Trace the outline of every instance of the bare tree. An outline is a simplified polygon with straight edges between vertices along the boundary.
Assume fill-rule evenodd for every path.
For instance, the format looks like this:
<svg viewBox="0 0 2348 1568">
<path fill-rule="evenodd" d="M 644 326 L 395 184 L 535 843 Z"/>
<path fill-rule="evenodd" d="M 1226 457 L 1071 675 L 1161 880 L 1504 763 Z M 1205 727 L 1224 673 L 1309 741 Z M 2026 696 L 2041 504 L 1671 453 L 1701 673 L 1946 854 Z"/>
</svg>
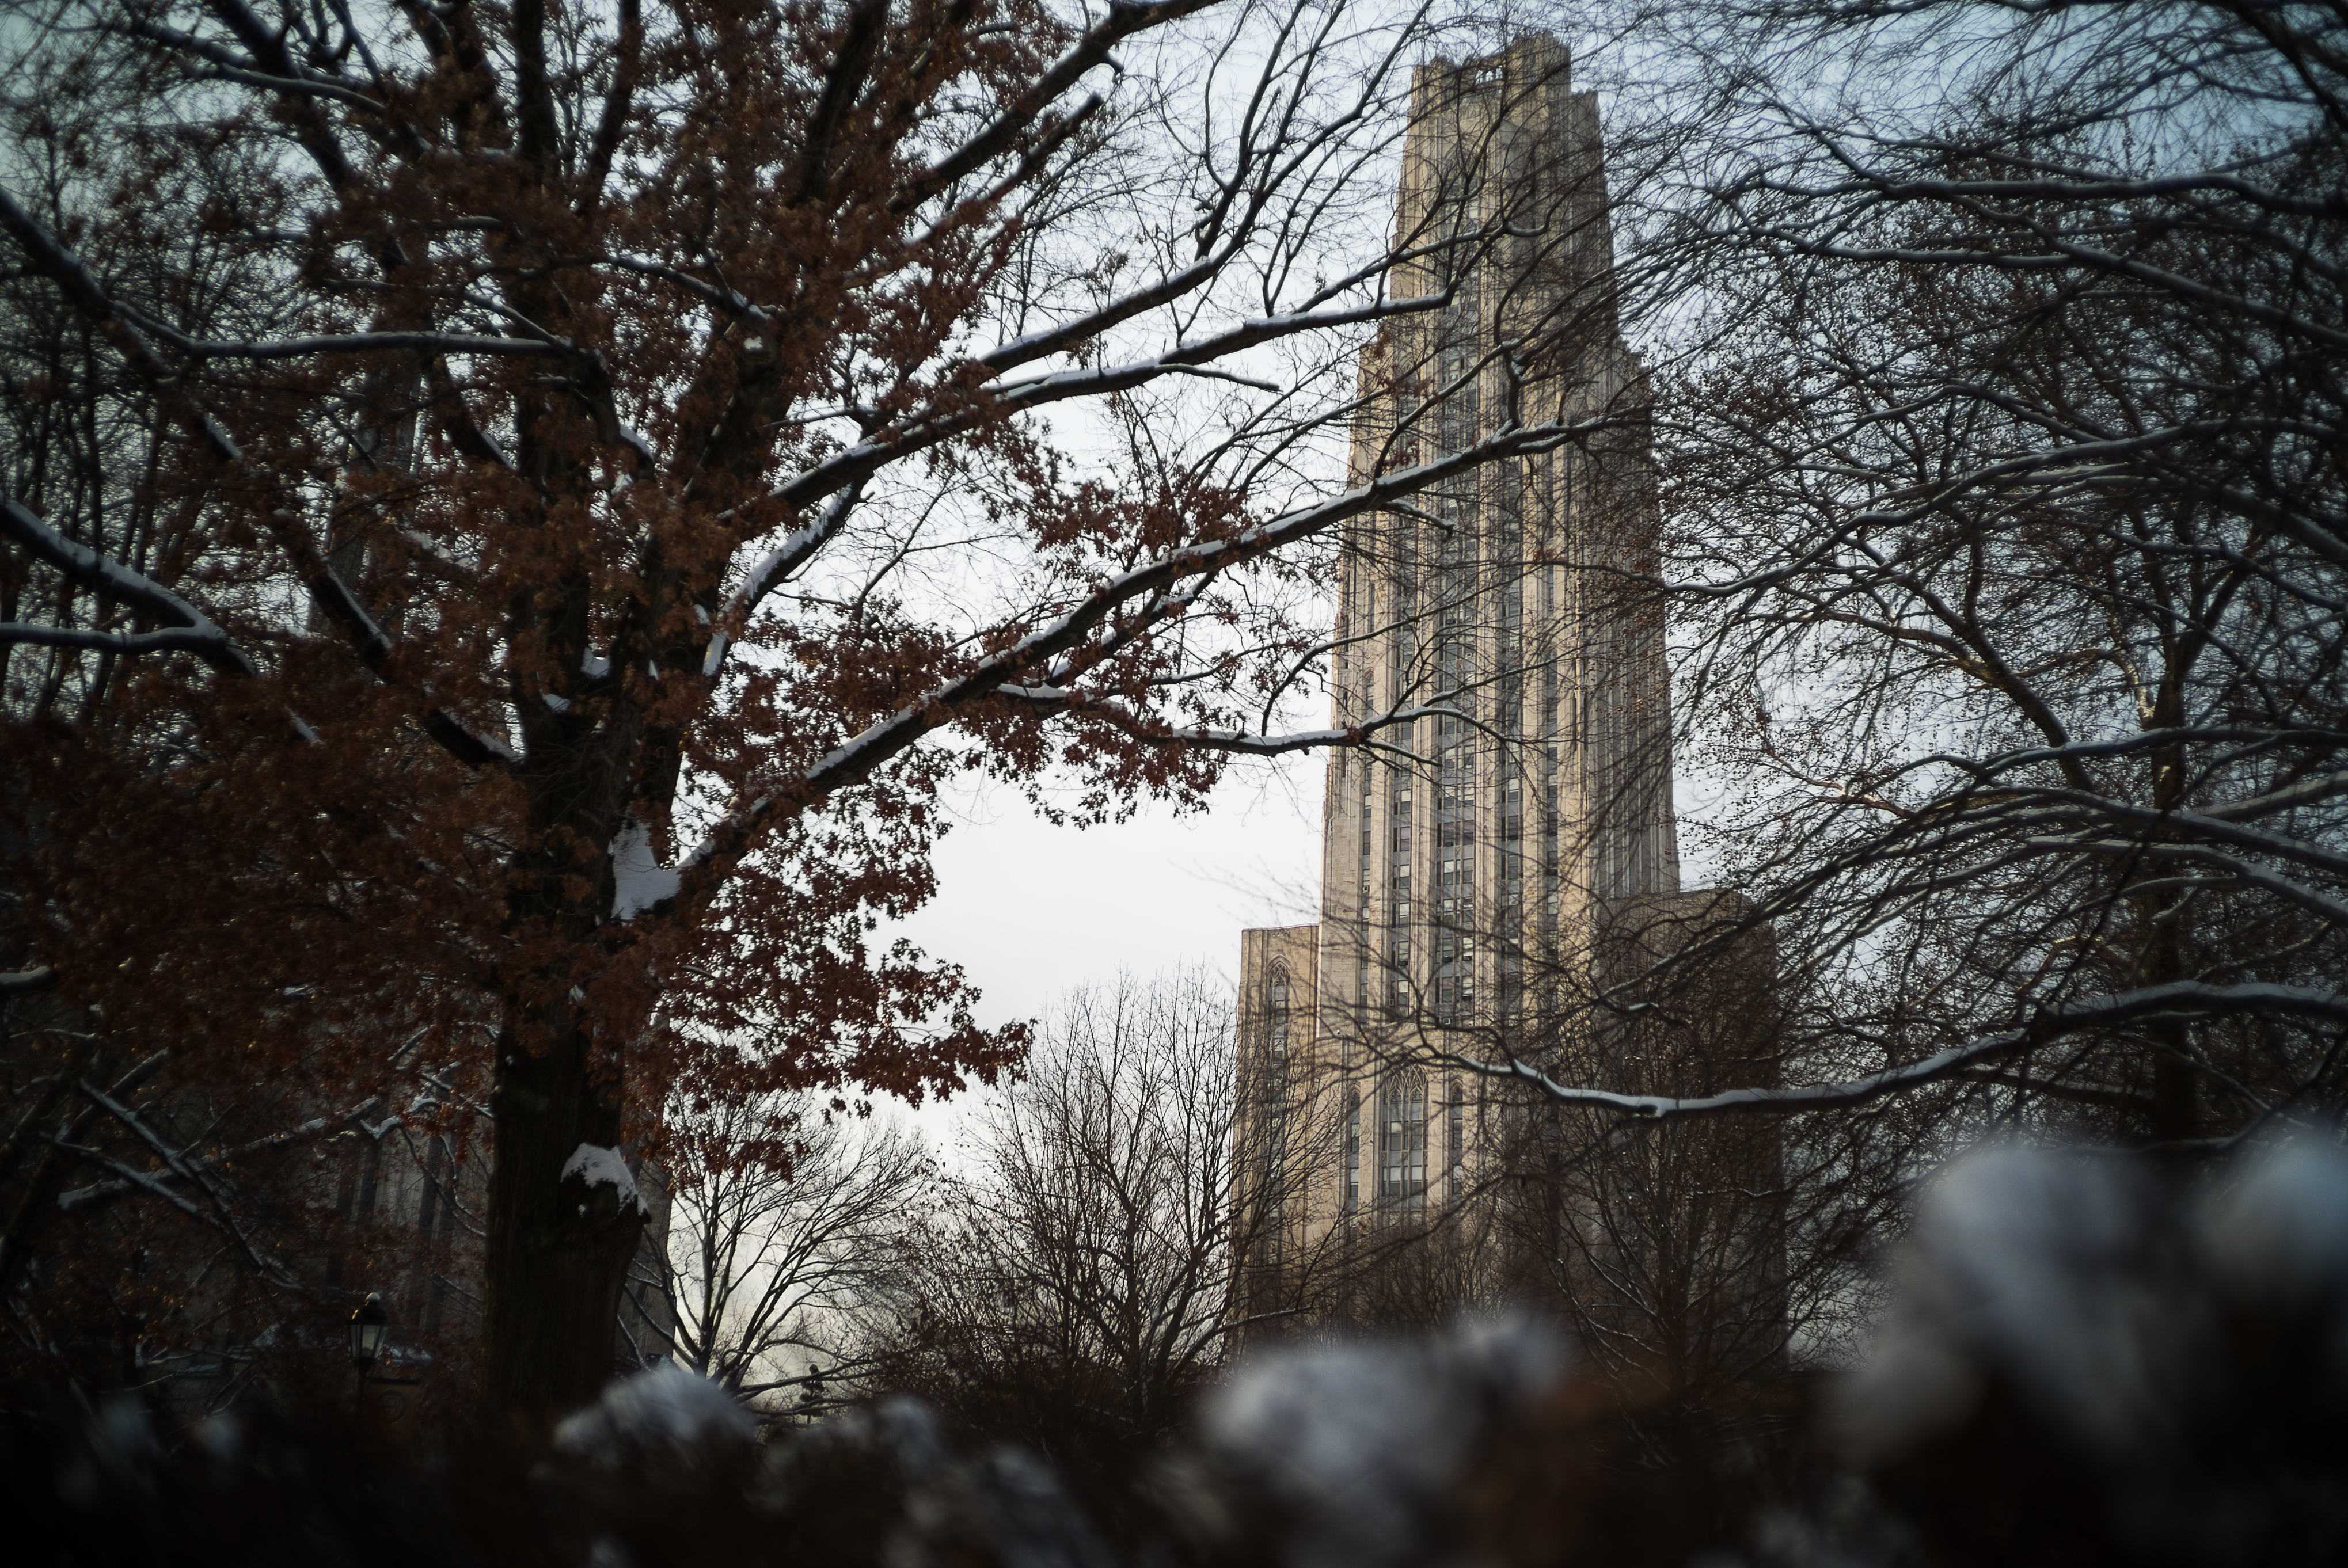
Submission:
<svg viewBox="0 0 2348 1568">
<path fill-rule="evenodd" d="M 1600 539 L 1567 539 L 1581 641 L 1538 649 L 1508 577 L 1533 543 L 1506 490 L 1433 497 L 1429 532 L 1385 528 L 1378 595 L 1350 586 L 1341 633 L 1385 637 L 1399 681 L 1411 647 L 1437 649 L 1435 740 L 1383 776 L 1333 777 L 1332 800 L 1361 812 L 1359 873 L 1328 906 L 1357 939 L 1356 1031 L 1382 1062 L 1475 1074 L 1566 1109 L 1538 1185 L 1579 1217 L 1548 1231 L 1620 1288 L 1566 1300 L 1638 1309 L 1646 1349 L 1684 1365 L 1696 1322 L 1801 1322 L 1697 1284 L 1771 1278 L 1770 1237 L 1842 1265 L 1819 1280 L 1823 1313 L 1921 1164 L 2003 1121 L 2193 1150 L 2336 1102 L 2343 1088 L 2342 636 L 2343 159 L 2338 19 L 2321 10 L 1789 4 L 1637 13 L 1690 129 L 1679 179 L 1635 184 L 1598 231 L 1629 251 L 1603 298 L 1684 285 L 1673 313 L 1627 322 L 1656 376 L 1619 383 L 1623 428 L 1652 407 L 1663 486 L 1661 538 L 1641 526 L 1636 433 Z M 1601 935 L 1642 827 L 1666 825 L 1652 794 L 1672 733 L 1722 795 L 1687 831 L 1745 902 L 1626 966 Z M 1611 738 L 1577 814 L 1534 809 L 1547 735 L 1529 691 L 1567 658 L 1602 676 L 1565 725 Z M 1677 1121 L 1745 1112 L 1833 1112 L 1759 1135 L 1647 1136 Z M 1668 696 L 1605 634 L 1607 620 L 1661 652 L 1668 616 L 1679 661 Z M 1766 976 L 1724 997 L 1715 976 L 1754 944 L 1773 951 Z M 1728 1051 L 1692 1049 L 1743 1009 L 1768 1027 Z M 1491 364 L 1515 354 L 1499 313 L 1475 344 Z M 1391 630 L 1423 604 L 1428 626 L 1415 645 Z M 1545 910 L 1525 886 L 1542 866 L 1555 888 Z M 1766 1360 L 1764 1333 L 1720 1360 Z"/>
<path fill-rule="evenodd" d="M 988 1100 L 973 1133 L 973 1169 L 945 1182 L 943 1209 L 919 1244 L 924 1255 L 901 1333 L 896 1377 L 964 1418 L 1054 1450 L 1087 1437 L 1128 1451 L 1170 1432 L 1200 1380 L 1225 1360 L 1235 1330 L 1302 1314 L 1328 1285 L 1340 1254 L 1334 1238 L 1307 1242 L 1301 1208 L 1308 1182 L 1334 1168 L 1333 1123 L 1301 1092 L 1279 1140 L 1238 1140 L 1242 1118 L 1269 1099 L 1251 1079 L 1264 1067 L 1237 1053 L 1231 998 L 1201 972 L 1146 984 L 1132 981 L 1066 997 L 1020 1077 Z"/>
<path fill-rule="evenodd" d="M 1669 36 L 1708 97 L 1715 152 L 1678 218 L 1646 233 L 1703 261 L 1710 278 L 1657 395 L 1668 534 L 1658 566 L 1621 575 L 1678 618 L 1677 720 L 1723 797 L 1689 832 L 1752 908 L 1647 975 L 1581 981 L 1602 1009 L 1766 929 L 1777 947 L 1781 1036 L 1768 1072 L 1695 1089 L 1653 1090 L 1501 1049 L 1471 1064 L 1606 1117 L 1657 1122 L 1741 1111 L 1843 1111 L 1904 1095 L 1931 1109 L 1911 1146 L 1921 1153 L 2011 1119 L 2188 1151 L 2311 1114 L 2342 1094 L 2348 775 L 2341 771 L 2348 477 L 2341 459 L 2348 174 L 2338 17 L 2319 8 L 1808 5 L 1691 10 Z"/>
<path fill-rule="evenodd" d="M 673 1116 L 664 1170 L 670 1184 L 667 1250 L 631 1281 L 632 1292 L 658 1297 L 674 1325 L 674 1346 L 658 1348 L 746 1400 L 798 1389 L 793 1409 L 828 1408 L 851 1388 L 861 1363 L 855 1347 L 856 1319 L 890 1293 L 902 1275 L 904 1235 L 925 1202 L 933 1172 L 919 1136 L 891 1124 L 854 1116 L 819 1096 L 799 1094 Z"/>
</svg>

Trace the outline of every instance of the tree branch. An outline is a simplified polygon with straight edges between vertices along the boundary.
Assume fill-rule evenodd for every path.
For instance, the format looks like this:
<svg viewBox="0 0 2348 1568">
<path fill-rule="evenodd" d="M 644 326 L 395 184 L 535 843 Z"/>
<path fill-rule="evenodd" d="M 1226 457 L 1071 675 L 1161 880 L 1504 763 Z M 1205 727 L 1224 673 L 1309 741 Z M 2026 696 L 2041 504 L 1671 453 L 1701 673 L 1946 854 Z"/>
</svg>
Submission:
<svg viewBox="0 0 2348 1568">
<path fill-rule="evenodd" d="M 649 907 L 657 913 L 670 910 L 681 894 L 705 894 L 723 874 L 709 868 L 741 854 L 778 812 L 860 782 L 929 733 L 1054 656 L 1076 649 L 1117 609 L 1136 599 L 1165 591 L 1185 578 L 1216 573 L 1261 557 L 1447 479 L 1499 459 L 1550 450 L 1581 433 L 1579 422 L 1505 428 L 1457 453 L 1373 480 L 1328 500 L 1221 538 L 1193 544 L 1102 584 L 1075 608 L 859 733 L 813 764 L 787 785 L 737 807 L 720 820 L 677 868 L 680 890 Z"/>
<path fill-rule="evenodd" d="M 243 678 L 257 674 L 256 665 L 209 618 L 184 599 L 153 580 L 57 532 L 12 496 L 0 493 L 0 530 L 84 588 L 108 596 L 155 619 L 176 624 L 173 630 L 127 639 L 102 633 L 77 634 L 103 640 L 96 642 L 70 642 L 63 629 L 45 629 L 57 633 L 57 645 L 107 647 L 124 653 L 175 649 L 195 652 L 217 671 Z M 0 641 L 42 641 L 44 628 L 0 627 Z"/>
<path fill-rule="evenodd" d="M 2179 981 L 2041 1010 L 2023 1028 L 1975 1039 L 1913 1062 L 1844 1082 L 1785 1088 L 1748 1088 L 1689 1098 L 1627 1094 L 1563 1085 L 1519 1059 L 1497 1063 L 1450 1052 L 1437 1052 L 1432 1059 L 1483 1076 L 1526 1082 L 1557 1103 L 1611 1112 L 1631 1120 L 1662 1122 L 1729 1113 L 1787 1113 L 1857 1105 L 1963 1073 L 1983 1064 L 2026 1051 L 2072 1034 L 2152 1017 L 2265 1014 L 2348 1023 L 2348 993 L 2257 983 L 2226 986 Z"/>
</svg>

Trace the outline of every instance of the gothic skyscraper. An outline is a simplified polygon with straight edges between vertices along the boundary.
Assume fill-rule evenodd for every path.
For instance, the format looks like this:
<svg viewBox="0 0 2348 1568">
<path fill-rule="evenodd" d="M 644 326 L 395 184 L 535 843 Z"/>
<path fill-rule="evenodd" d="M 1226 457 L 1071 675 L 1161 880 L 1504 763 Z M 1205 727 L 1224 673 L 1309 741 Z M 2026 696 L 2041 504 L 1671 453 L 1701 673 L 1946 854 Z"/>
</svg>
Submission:
<svg viewBox="0 0 2348 1568">
<path fill-rule="evenodd" d="M 1621 336 L 1607 179 L 1594 95 L 1572 90 L 1564 47 L 1542 35 L 1464 65 L 1439 60 L 1416 71 L 1395 207 L 1396 296 L 1428 303 L 1390 323 L 1365 352 L 1351 462 L 1355 483 L 1467 450 L 1503 429 L 1560 423 L 1570 434 L 1539 454 L 1480 466 L 1365 520 L 1344 542 L 1332 669 L 1335 723 L 1371 727 L 1378 744 L 1333 754 L 1327 774 L 1320 923 L 1243 936 L 1242 1058 L 1250 1103 L 1238 1182 L 1280 1213 L 1262 1261 L 1286 1266 L 1365 1228 L 1416 1224 L 1466 1200 L 1523 1137 L 1466 1062 L 1516 1060 L 1586 1075 L 1628 1039 L 1592 1005 L 1657 924 L 1716 925 L 1721 895 L 1682 896 L 1673 812 L 1669 679 L 1656 594 L 1659 512 L 1643 372 Z M 1272 1174 L 1298 1147 L 1315 1150 L 1304 1180 Z"/>
</svg>

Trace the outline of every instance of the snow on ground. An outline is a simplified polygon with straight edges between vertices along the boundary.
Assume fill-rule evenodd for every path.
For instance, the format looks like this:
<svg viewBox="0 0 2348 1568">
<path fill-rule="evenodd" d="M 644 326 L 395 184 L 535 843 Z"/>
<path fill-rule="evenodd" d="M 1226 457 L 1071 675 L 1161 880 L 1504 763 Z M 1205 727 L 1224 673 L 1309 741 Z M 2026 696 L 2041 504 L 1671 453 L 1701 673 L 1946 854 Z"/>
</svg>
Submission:
<svg viewBox="0 0 2348 1568">
<path fill-rule="evenodd" d="M 755 1422 L 749 1413 L 720 1386 L 670 1362 L 612 1382 L 595 1405 L 566 1418 L 554 1432 L 557 1448 L 613 1464 L 623 1463 L 642 1451 L 660 1446 L 685 1451 L 711 1441 L 747 1442 L 756 1437 Z"/>
</svg>

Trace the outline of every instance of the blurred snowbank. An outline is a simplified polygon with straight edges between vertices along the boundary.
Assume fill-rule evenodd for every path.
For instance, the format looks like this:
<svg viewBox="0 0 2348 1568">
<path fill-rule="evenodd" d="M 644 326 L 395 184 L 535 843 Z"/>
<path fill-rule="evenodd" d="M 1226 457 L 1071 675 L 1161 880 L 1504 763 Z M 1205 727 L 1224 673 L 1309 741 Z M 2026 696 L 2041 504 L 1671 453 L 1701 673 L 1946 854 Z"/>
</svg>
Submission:
<svg viewBox="0 0 2348 1568">
<path fill-rule="evenodd" d="M 664 1364 L 616 1380 L 607 1387 L 597 1404 L 574 1413 L 555 1428 L 554 1443 L 559 1450 L 617 1465 L 658 1449 L 686 1452 L 712 1443 L 746 1443 L 756 1438 L 756 1423 L 747 1409 L 719 1386 L 675 1364 Z"/>
<path fill-rule="evenodd" d="M 1442 1336 L 1422 1340 L 1394 1338 L 1285 1348 L 1253 1358 L 1204 1401 L 1198 1439 L 1209 1486 L 1193 1471 L 1188 1500 L 1228 1532 L 1238 1518 L 1270 1535 L 1260 1542 L 1291 1568 L 1387 1568 L 1459 1550 L 1480 1532 L 1470 1500 L 1501 1474 L 1511 1446 L 1538 1447 L 1552 1421 L 1571 1413 L 1568 1348 L 1556 1330 L 1536 1318 L 1468 1319 Z"/>
<path fill-rule="evenodd" d="M 919 1401 L 892 1399 L 759 1445 L 748 1415 L 716 1386 L 672 1366 L 620 1380 L 543 1441 L 483 1429 L 436 1454 L 353 1430 L 343 1398 L 294 1419 L 258 1408 L 237 1422 L 161 1435 L 135 1395 L 82 1400 L 49 1418 L 0 1410 L 0 1514 L 26 1562 L 225 1568 L 400 1560 L 458 1568 L 704 1568 L 712 1563 L 847 1568 L 2055 1568 L 2085 1563 L 2241 1568 L 2348 1562 L 2348 1153 L 2310 1139 L 2193 1167 L 2106 1153 L 1994 1148 L 1953 1164 L 1924 1194 L 1874 1355 L 1829 1398 L 1832 1445 L 1811 1443 L 1782 1377 L 1721 1421 L 1653 1392 L 1625 1396 L 1580 1367 L 1560 1334 L 1530 1317 L 1472 1320 L 1430 1337 L 1301 1341 L 1255 1353 L 1205 1400 L 1178 1452 L 1138 1458 L 1108 1495 L 1071 1443 L 1029 1450 L 950 1430 Z"/>
<path fill-rule="evenodd" d="M 1936 1560 L 2082 1561 L 2082 1557 L 2211 1563 L 2338 1561 L 2348 1555 L 2348 1152 L 2305 1137 L 2207 1169 L 2171 1169 L 2129 1154 L 2019 1148 L 1989 1149 L 1953 1163 L 1927 1191 L 1903 1262 L 1898 1298 L 1868 1365 L 1843 1386 L 1834 1413 L 1841 1440 Z"/>
</svg>

